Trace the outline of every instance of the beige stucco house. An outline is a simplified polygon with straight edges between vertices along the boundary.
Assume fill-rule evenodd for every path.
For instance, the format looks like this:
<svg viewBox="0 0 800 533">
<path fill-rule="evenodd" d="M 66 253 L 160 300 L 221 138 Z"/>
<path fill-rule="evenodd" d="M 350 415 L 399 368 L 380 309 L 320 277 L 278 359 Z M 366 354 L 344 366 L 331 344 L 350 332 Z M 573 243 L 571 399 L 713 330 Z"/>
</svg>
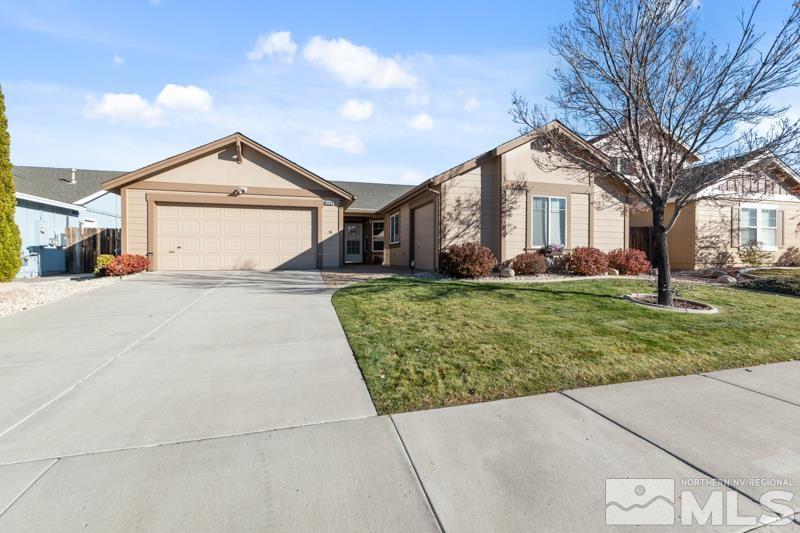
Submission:
<svg viewBox="0 0 800 533">
<path fill-rule="evenodd" d="M 501 262 L 552 243 L 567 247 L 592 246 L 605 250 L 641 245 L 648 215 L 632 211 L 626 189 L 612 176 L 599 176 L 577 171 L 549 170 L 539 162 L 545 155 L 536 142 L 538 131 L 513 139 L 414 186 L 329 181 L 239 133 L 235 134 L 104 182 L 105 189 L 121 194 L 123 252 L 150 256 L 152 270 L 306 269 L 340 267 L 346 264 L 364 263 L 437 270 L 439 253 L 455 243 L 478 242 L 490 248 Z M 700 202 L 688 208 L 669 237 L 675 268 L 691 268 L 712 262 L 710 253 L 735 252 L 743 236 L 769 237 L 775 223 L 775 251 L 799 244 L 795 227 L 800 220 L 800 201 L 791 191 L 798 178 L 788 169 L 769 178 L 780 187 L 767 204 L 761 199 L 751 205 L 713 206 Z M 548 125 L 601 158 L 607 155 L 556 121 Z M 711 252 L 711 241 L 725 245 Z"/>
</svg>

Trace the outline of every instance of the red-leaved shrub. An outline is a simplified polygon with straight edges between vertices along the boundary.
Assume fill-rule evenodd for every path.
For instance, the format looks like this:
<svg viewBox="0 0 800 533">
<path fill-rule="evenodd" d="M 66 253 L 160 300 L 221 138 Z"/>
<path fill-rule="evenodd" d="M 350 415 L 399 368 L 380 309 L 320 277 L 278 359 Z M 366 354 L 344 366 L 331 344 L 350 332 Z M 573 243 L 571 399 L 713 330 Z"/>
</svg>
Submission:
<svg viewBox="0 0 800 533">
<path fill-rule="evenodd" d="M 525 252 L 514 257 L 511 263 L 511 265 L 516 274 L 521 275 L 532 275 L 545 273 L 547 269 L 547 264 L 545 256 L 540 253 Z"/>
<path fill-rule="evenodd" d="M 489 248 L 475 243 L 466 243 L 451 246 L 441 255 L 440 262 L 440 270 L 444 275 L 455 278 L 476 278 L 489 276 L 497 262 L 496 258 Z"/>
<path fill-rule="evenodd" d="M 108 276 L 122 276 L 144 271 L 146 270 L 149 264 L 149 260 L 144 256 L 132 254 L 125 254 L 115 257 L 113 261 L 105 266 L 105 271 Z"/>
<path fill-rule="evenodd" d="M 619 271 L 620 274 L 635 275 L 646 273 L 650 271 L 651 265 L 644 251 L 637 249 L 616 249 L 608 252 L 608 258 L 609 266 Z"/>
<path fill-rule="evenodd" d="M 567 262 L 568 270 L 576 274 L 588 276 L 605 274 L 609 266 L 608 256 L 599 249 L 592 247 L 576 247 L 570 251 Z"/>
</svg>

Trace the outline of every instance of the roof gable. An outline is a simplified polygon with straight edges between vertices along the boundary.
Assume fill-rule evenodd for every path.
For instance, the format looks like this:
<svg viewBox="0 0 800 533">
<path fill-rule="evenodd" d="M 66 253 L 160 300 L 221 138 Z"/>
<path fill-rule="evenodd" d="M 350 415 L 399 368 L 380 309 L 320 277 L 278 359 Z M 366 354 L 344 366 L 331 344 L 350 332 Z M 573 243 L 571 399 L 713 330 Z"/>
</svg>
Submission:
<svg viewBox="0 0 800 533">
<path fill-rule="evenodd" d="M 353 197 L 350 193 L 333 183 L 328 181 L 238 132 L 233 134 L 155 163 L 112 179 L 103 184 L 104 189 L 114 191 L 133 183 L 174 169 L 230 147 L 233 160 L 242 162 L 244 151 L 251 150 L 288 169 L 348 201 L 352 201 Z"/>
</svg>

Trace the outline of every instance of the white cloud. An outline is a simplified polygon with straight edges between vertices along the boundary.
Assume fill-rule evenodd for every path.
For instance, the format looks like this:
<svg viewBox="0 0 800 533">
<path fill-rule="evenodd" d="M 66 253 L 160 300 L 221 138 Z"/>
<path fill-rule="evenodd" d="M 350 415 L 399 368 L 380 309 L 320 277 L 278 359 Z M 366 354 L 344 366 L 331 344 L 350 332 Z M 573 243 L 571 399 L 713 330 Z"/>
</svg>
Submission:
<svg viewBox="0 0 800 533">
<path fill-rule="evenodd" d="M 406 104 L 412 106 L 424 106 L 428 105 L 429 101 L 429 96 L 427 93 L 417 92 L 412 92 L 407 95 L 406 100 Z"/>
<path fill-rule="evenodd" d="M 374 89 L 407 88 L 414 88 L 417 84 L 417 78 L 407 71 L 394 59 L 380 56 L 369 48 L 356 45 L 343 38 L 328 40 L 315 35 L 305 46 L 303 53 L 306 61 L 335 75 L 348 86 L 363 86 Z"/>
<path fill-rule="evenodd" d="M 369 101 L 364 101 L 362 102 L 355 99 L 348 99 L 343 105 L 338 108 L 339 113 L 344 119 L 355 121 L 362 121 L 371 117 L 373 113 L 373 104 Z"/>
<path fill-rule="evenodd" d="M 190 85 L 184 86 L 172 84 L 167 84 L 158 95 L 154 104 L 149 103 L 147 99 L 136 93 L 105 93 L 99 100 L 92 95 L 88 96 L 88 103 L 85 113 L 89 118 L 104 119 L 112 124 L 125 123 L 138 123 L 150 127 L 167 125 L 164 116 L 166 111 L 185 113 L 199 112 L 206 113 L 211 111 L 213 100 L 208 92 L 198 87 Z"/>
<path fill-rule="evenodd" d="M 475 96 L 471 96 L 464 102 L 464 111 L 471 112 L 476 110 L 479 108 L 480 104 L 479 100 Z"/>
<path fill-rule="evenodd" d="M 427 113 L 423 112 L 416 115 L 410 119 L 407 123 L 407 127 L 420 131 L 432 129 L 434 124 L 433 119 Z"/>
<path fill-rule="evenodd" d="M 150 127 L 161 125 L 161 109 L 148 103 L 146 99 L 135 93 L 105 93 L 99 101 L 93 97 L 89 98 L 87 113 L 88 117 L 105 119 L 113 124 L 122 123 L 141 123 Z"/>
<path fill-rule="evenodd" d="M 209 93 L 203 89 L 192 85 L 183 86 L 172 84 L 167 84 L 159 94 L 156 100 L 156 105 L 161 108 L 179 111 L 201 112 L 205 113 L 211 111 L 213 103 L 213 99 Z"/>
<path fill-rule="evenodd" d="M 112 59 L 112 61 L 115 66 L 117 65 L 121 65 L 125 63 L 125 59 L 122 57 L 118 55 L 114 55 Z"/>
<path fill-rule="evenodd" d="M 325 131 L 318 134 L 316 138 L 316 143 L 321 146 L 325 147 L 334 148 L 350 154 L 362 154 L 365 150 L 365 146 L 359 137 L 354 133 L 341 133 L 333 131 Z"/>
<path fill-rule="evenodd" d="M 298 46 L 292 39 L 290 31 L 281 31 L 268 34 L 263 34 L 258 37 L 254 46 L 247 54 L 247 58 L 252 61 L 257 61 L 267 56 L 278 59 L 287 63 L 292 63 L 294 59 Z"/>
</svg>

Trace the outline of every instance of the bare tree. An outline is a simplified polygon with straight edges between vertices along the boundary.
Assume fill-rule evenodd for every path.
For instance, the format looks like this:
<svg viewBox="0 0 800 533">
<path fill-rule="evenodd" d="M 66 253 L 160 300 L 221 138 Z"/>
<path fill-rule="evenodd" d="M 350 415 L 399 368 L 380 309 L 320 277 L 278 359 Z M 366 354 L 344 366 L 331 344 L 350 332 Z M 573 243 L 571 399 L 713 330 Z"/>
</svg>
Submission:
<svg viewBox="0 0 800 533">
<path fill-rule="evenodd" d="M 525 133 L 541 127 L 555 118 L 593 143 L 603 154 L 576 143 L 557 128 L 542 128 L 541 141 L 548 154 L 545 165 L 586 169 L 590 175 L 614 175 L 628 187 L 631 201 L 650 209 L 655 250 L 654 263 L 658 270 L 658 303 L 673 305 L 667 236 L 686 205 L 702 198 L 729 198 L 748 187 L 721 183 L 735 171 L 737 184 L 764 174 L 766 165 L 797 164 L 800 142 L 800 122 L 786 119 L 787 107 L 775 104 L 775 93 L 800 83 L 800 3 L 786 3 L 786 17 L 770 38 L 756 31 L 754 20 L 760 1 L 739 16 L 740 30 L 737 42 L 721 48 L 698 30 L 696 0 L 574 0 L 574 16 L 570 22 L 554 29 L 550 38 L 551 49 L 560 60 L 553 76 L 559 91 L 550 98 L 557 115 L 515 93 L 510 114 Z"/>
</svg>

